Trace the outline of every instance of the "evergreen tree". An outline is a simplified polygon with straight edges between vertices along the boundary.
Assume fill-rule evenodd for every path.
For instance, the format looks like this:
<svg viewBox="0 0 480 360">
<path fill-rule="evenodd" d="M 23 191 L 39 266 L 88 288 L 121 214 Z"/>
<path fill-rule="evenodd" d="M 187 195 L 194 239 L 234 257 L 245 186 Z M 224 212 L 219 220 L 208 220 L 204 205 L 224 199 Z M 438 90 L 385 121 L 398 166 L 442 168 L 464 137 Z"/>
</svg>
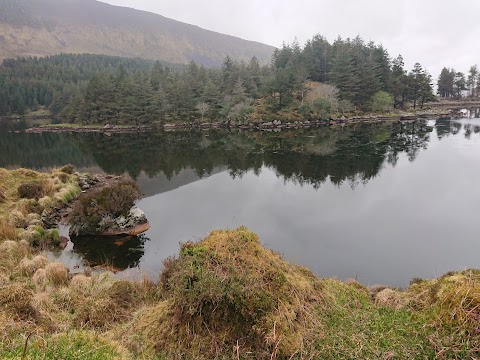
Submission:
<svg viewBox="0 0 480 360">
<path fill-rule="evenodd" d="M 476 97 L 477 95 L 476 91 L 477 85 L 477 80 L 479 76 L 479 73 L 477 65 L 470 66 L 469 73 L 467 82 L 467 86 L 471 97 Z"/>
<path fill-rule="evenodd" d="M 454 96 L 454 87 L 455 71 L 452 69 L 448 69 L 444 67 L 441 72 L 441 73 L 437 82 L 437 92 L 441 97 L 446 98 L 453 96 Z"/>
</svg>

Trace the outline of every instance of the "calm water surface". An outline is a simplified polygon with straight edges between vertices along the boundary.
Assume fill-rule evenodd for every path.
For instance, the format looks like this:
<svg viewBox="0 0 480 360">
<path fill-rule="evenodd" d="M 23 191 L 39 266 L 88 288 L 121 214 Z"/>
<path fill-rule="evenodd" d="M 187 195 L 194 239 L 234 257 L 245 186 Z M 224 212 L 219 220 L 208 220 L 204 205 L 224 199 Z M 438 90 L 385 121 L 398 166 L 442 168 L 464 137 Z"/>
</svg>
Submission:
<svg viewBox="0 0 480 360">
<path fill-rule="evenodd" d="M 282 254 L 289 261 L 306 266 L 321 276 L 334 276 L 340 279 L 355 278 L 366 284 L 381 283 L 404 287 L 413 277 L 432 278 L 449 271 L 480 266 L 480 241 L 478 228 L 480 209 L 480 119 L 436 120 L 401 126 L 392 124 L 274 132 L 201 132 L 122 135 L 118 134 L 14 134 L 7 131 L 29 124 L 11 123 L 0 125 L 0 167 L 14 168 L 21 166 L 44 170 L 71 162 L 82 171 L 128 174 L 137 180 L 145 197 L 138 203 L 150 220 L 151 228 L 144 236 L 108 240 L 95 238 L 77 239 L 58 257 L 72 266 L 77 263 L 101 264 L 106 262 L 121 272 L 122 277 L 146 273 L 155 278 L 162 269 L 162 260 L 178 253 L 179 242 L 202 238 L 212 229 L 246 226 L 258 234 L 266 246 Z"/>
</svg>

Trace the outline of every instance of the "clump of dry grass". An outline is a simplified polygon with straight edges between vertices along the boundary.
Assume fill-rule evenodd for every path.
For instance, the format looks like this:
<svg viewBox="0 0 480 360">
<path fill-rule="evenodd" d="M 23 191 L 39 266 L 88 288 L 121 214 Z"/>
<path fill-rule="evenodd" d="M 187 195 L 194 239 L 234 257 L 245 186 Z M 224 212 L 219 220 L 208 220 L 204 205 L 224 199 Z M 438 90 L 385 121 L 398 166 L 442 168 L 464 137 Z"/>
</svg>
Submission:
<svg viewBox="0 0 480 360">
<path fill-rule="evenodd" d="M 31 302 L 33 307 L 38 311 L 40 311 L 46 313 L 51 313 L 55 311 L 55 304 L 54 304 L 50 295 L 48 292 L 38 292 L 34 294 Z"/>
<path fill-rule="evenodd" d="M 68 174 L 70 175 L 74 173 L 74 171 L 75 167 L 73 165 L 69 164 L 60 168 L 59 171 L 63 173 Z"/>
<path fill-rule="evenodd" d="M 26 221 L 26 227 L 33 226 L 42 226 L 43 224 L 42 220 L 40 215 L 35 213 L 31 213 L 27 215 L 25 219 Z"/>
<path fill-rule="evenodd" d="M 39 202 L 39 205 L 46 209 L 48 209 L 54 206 L 54 198 L 53 198 L 49 196 L 45 196 L 41 198 L 40 198 L 38 202 Z"/>
<path fill-rule="evenodd" d="M 12 226 L 16 228 L 26 228 L 27 226 L 27 221 L 23 213 L 17 210 L 12 210 L 9 216 L 9 220 L 8 223 Z"/>
<path fill-rule="evenodd" d="M 49 263 L 45 268 L 45 272 L 48 279 L 50 283 L 56 286 L 65 285 L 68 281 L 69 278 L 68 271 L 64 264 L 57 262 L 52 262 L 54 263 Z"/>
<path fill-rule="evenodd" d="M 68 174 L 61 172 L 54 175 L 59 179 L 59 181 L 62 183 L 67 183 L 67 182 L 69 179 L 70 178 Z"/>
<path fill-rule="evenodd" d="M 122 308 L 126 309 L 130 307 L 135 307 L 140 301 L 140 295 L 139 286 L 133 282 L 127 281 L 117 281 L 112 284 L 112 286 L 106 290 L 106 294 L 114 303 Z"/>
<path fill-rule="evenodd" d="M 0 218 L 0 242 L 2 241 L 9 240 L 13 240 L 17 238 L 17 233 L 15 227 L 10 224 L 2 218 Z"/>
<path fill-rule="evenodd" d="M 51 178 L 53 179 L 48 179 L 44 181 L 43 186 L 43 196 L 39 198 L 41 198 L 52 195 L 62 187 L 62 186 L 58 179 L 56 178 Z"/>
<path fill-rule="evenodd" d="M 49 261 L 46 257 L 41 255 L 36 255 L 33 259 L 25 258 L 20 261 L 19 266 L 20 271 L 25 275 L 31 276 L 35 274 L 37 270 L 42 269 L 43 269 L 48 265 Z"/>
<path fill-rule="evenodd" d="M 26 216 L 31 213 L 41 214 L 42 213 L 44 209 L 39 203 L 36 199 L 19 199 L 15 204 L 15 210 L 16 210 L 20 212 L 25 216 Z"/>
<path fill-rule="evenodd" d="M 75 293 L 75 321 L 80 326 L 86 326 L 91 328 L 102 329 L 109 328 L 116 324 L 129 320 L 133 313 L 142 302 L 141 288 L 139 284 L 128 281 L 115 281 L 111 282 L 107 281 L 101 277 L 87 277 L 83 275 L 75 275 L 70 283 L 69 289 Z"/>
<path fill-rule="evenodd" d="M 437 279 L 418 281 L 410 286 L 406 293 L 410 306 L 417 311 L 433 311 L 435 316 L 430 325 L 437 329 L 437 333 L 449 328 L 450 336 L 433 336 L 430 340 L 436 347 L 439 354 L 446 354 L 438 358 L 450 357 L 458 358 L 451 354 L 463 354 L 461 358 L 469 358 L 478 353 L 480 346 L 480 270 L 468 270 L 458 273 L 450 272 Z"/>
<path fill-rule="evenodd" d="M 120 306 L 112 299 L 108 297 L 85 297 L 82 302 L 77 302 L 75 312 L 75 321 L 79 327 L 87 327 L 97 329 L 105 329 L 110 328 L 112 325 L 129 320 L 131 312 Z"/>
<path fill-rule="evenodd" d="M 13 284 L 0 288 L 0 306 L 10 313 L 13 316 L 21 320 L 28 320 L 36 318 L 36 311 L 31 302 L 33 298 L 33 291 L 19 284 Z"/>
<path fill-rule="evenodd" d="M 74 291 L 78 292 L 85 296 L 91 295 L 94 290 L 93 285 L 93 281 L 91 277 L 88 277 L 82 274 L 74 275 L 70 282 L 70 288 Z"/>
<path fill-rule="evenodd" d="M 20 245 L 17 241 L 7 240 L 0 244 L 0 273 L 9 274 L 15 269 L 21 260 L 25 257 L 30 256 L 31 252 L 30 248 Z"/>
<path fill-rule="evenodd" d="M 405 295 L 405 293 L 398 290 L 390 289 L 391 288 L 386 288 L 374 294 L 374 300 L 377 305 L 388 307 L 395 309 L 400 309 L 405 308 L 408 304 L 408 300 Z"/>
<path fill-rule="evenodd" d="M 322 288 L 319 280 L 308 270 L 288 264 L 279 255 L 262 247 L 256 235 L 243 228 L 231 231 L 214 231 L 202 242 L 183 244 L 179 258 L 167 260 L 161 279 L 164 301 L 156 307 L 146 309 L 137 315 L 131 325 L 136 336 L 129 339 L 131 344 L 135 343 L 141 335 L 148 348 L 163 351 L 168 358 L 182 355 L 194 358 L 212 358 L 228 353 L 236 344 L 242 348 L 242 354 L 252 354 L 256 357 L 267 357 L 275 351 L 278 357 L 287 357 L 309 351 L 317 338 L 321 337 L 321 327 L 315 315 L 317 307 L 323 303 Z"/>
<path fill-rule="evenodd" d="M 44 289 L 47 285 L 49 280 L 48 279 L 45 269 L 41 268 L 40 267 L 34 274 L 32 278 L 33 281 L 36 286 L 40 289 Z"/>
</svg>

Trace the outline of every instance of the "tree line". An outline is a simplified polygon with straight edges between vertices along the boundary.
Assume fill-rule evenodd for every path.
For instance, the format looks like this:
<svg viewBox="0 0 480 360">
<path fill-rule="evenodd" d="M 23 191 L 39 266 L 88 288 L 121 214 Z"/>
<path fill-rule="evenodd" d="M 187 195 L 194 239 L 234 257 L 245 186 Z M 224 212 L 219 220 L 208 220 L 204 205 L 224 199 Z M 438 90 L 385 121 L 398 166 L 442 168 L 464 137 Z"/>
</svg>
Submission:
<svg viewBox="0 0 480 360">
<path fill-rule="evenodd" d="M 124 58 L 104 55 L 76 54 L 64 54 L 60 55 L 50 56 L 41 58 L 35 57 L 11 59 L 5 59 L 0 67 L 0 115 L 7 115 L 12 114 L 21 115 L 27 112 L 36 110 L 40 107 L 48 108 L 53 114 L 59 114 L 74 97 L 84 91 L 90 80 L 97 74 L 113 72 L 120 66 L 131 72 L 136 71 L 149 71 L 153 66 L 154 62 L 150 60 Z M 179 65 L 168 64 L 171 68 L 180 69 Z"/>
<path fill-rule="evenodd" d="M 242 120 L 259 118 L 269 120 L 281 115 L 312 119 L 325 118 L 335 114 L 345 114 L 364 111 L 385 112 L 394 109 L 417 108 L 434 99 L 431 77 L 419 63 L 407 72 L 401 55 L 392 60 L 385 48 L 372 42 L 365 43 L 359 36 L 353 39 L 337 38 L 332 44 L 318 34 L 301 47 L 297 40 L 274 51 L 270 65 L 263 65 L 254 57 L 248 62 L 239 62 L 227 57 L 220 68 L 207 68 L 192 62 L 187 65 L 179 66 L 146 60 L 96 55 L 60 55 L 43 58 L 6 59 L 0 69 L 0 115 L 24 113 L 44 107 L 54 114 L 62 114 L 68 121 L 87 124 L 104 123 L 129 124 L 147 124 L 153 122 Z"/>
<path fill-rule="evenodd" d="M 467 97 L 478 98 L 480 95 L 480 72 L 477 65 L 470 66 L 467 76 L 464 72 L 458 72 L 452 68 L 443 68 L 437 82 L 438 95 L 444 98 L 458 98 Z"/>
</svg>

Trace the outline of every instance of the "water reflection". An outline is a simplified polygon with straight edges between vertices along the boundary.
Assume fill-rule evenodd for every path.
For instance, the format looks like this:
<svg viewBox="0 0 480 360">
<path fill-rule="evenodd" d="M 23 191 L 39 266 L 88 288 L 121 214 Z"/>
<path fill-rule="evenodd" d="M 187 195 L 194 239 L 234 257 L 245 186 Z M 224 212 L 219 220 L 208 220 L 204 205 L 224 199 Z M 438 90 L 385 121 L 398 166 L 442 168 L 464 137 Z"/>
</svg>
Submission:
<svg viewBox="0 0 480 360">
<path fill-rule="evenodd" d="M 424 122 L 402 126 L 389 124 L 338 128 L 300 129 L 277 133 L 269 132 L 227 132 L 223 131 L 133 134 L 116 134 L 110 137 L 100 134 L 14 134 L 2 132 L 0 140 L 0 167 L 26 167 L 42 169 L 70 163 L 82 170 L 97 166 L 107 173 L 121 174 L 126 173 L 139 181 L 141 187 L 148 182 L 148 194 L 154 194 L 153 184 L 145 179 L 155 179 L 160 192 L 178 184 L 188 183 L 221 171 L 228 171 L 232 178 L 241 177 L 250 170 L 257 174 L 263 166 L 274 169 L 281 179 L 303 185 L 310 185 L 317 189 L 327 180 L 339 185 L 347 181 L 353 185 L 367 182 L 378 174 L 385 160 L 395 166 L 400 153 L 406 152 L 410 160 L 414 160 L 420 150 L 426 148 L 432 128 Z"/>
<path fill-rule="evenodd" d="M 70 238 L 74 245 L 73 251 L 83 257 L 84 264 L 92 267 L 99 266 L 105 266 L 109 271 L 118 272 L 130 268 L 138 267 L 140 260 L 144 254 L 144 250 L 145 242 L 150 240 L 145 235 L 138 236 L 126 236 L 106 237 L 84 236 Z"/>
<path fill-rule="evenodd" d="M 94 169 L 117 174 L 127 173 L 137 180 L 145 196 L 140 205 L 153 225 L 146 237 L 108 240 L 91 238 L 74 239 L 74 254 L 80 254 L 91 265 L 107 263 L 118 270 L 138 267 L 154 276 L 160 271 L 163 259 L 178 252 L 178 242 L 202 237 L 212 229 L 246 225 L 259 234 L 263 242 L 292 261 L 307 266 L 322 276 L 355 277 L 365 283 L 386 283 L 404 287 L 413 276 L 428 277 L 439 276 L 446 271 L 470 267 L 480 267 L 476 254 L 478 248 L 476 219 L 480 194 L 476 181 L 480 176 L 480 168 L 474 165 L 480 161 L 480 119 L 462 119 L 454 120 L 444 119 L 406 124 L 385 124 L 283 131 L 279 133 L 224 131 L 137 134 L 114 134 L 110 137 L 100 134 L 17 134 L 0 131 L 0 167 L 26 166 L 41 169 L 72 163 L 80 169 Z"/>
</svg>

